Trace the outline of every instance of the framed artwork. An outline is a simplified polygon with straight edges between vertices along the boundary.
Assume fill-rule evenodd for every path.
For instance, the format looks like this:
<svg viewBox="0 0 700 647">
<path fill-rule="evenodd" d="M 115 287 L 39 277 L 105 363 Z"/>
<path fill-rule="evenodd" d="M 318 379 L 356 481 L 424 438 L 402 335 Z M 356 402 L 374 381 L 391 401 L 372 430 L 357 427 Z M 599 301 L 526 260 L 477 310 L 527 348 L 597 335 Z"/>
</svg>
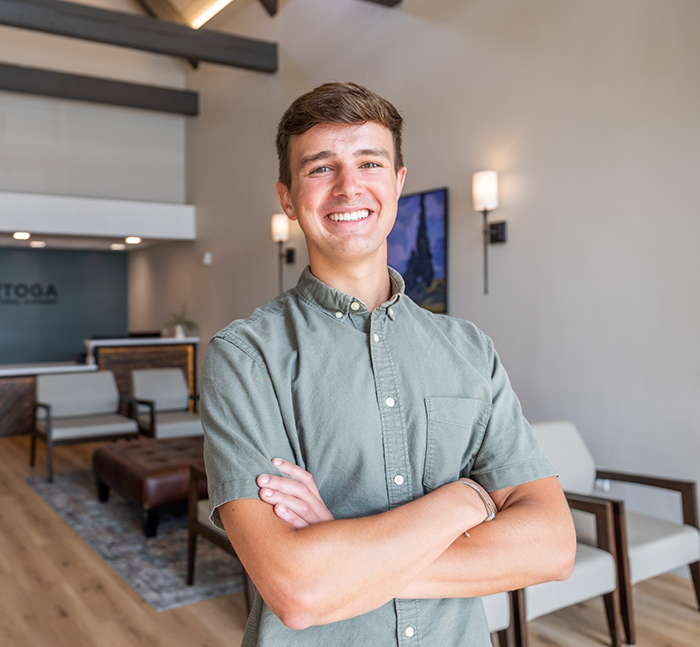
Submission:
<svg viewBox="0 0 700 647">
<path fill-rule="evenodd" d="M 447 234 L 448 212 L 448 188 L 442 188 L 403 196 L 399 200 L 396 222 L 388 237 L 388 264 L 402 275 L 406 284 L 406 293 L 419 305 L 435 313 L 447 313 Z"/>
</svg>

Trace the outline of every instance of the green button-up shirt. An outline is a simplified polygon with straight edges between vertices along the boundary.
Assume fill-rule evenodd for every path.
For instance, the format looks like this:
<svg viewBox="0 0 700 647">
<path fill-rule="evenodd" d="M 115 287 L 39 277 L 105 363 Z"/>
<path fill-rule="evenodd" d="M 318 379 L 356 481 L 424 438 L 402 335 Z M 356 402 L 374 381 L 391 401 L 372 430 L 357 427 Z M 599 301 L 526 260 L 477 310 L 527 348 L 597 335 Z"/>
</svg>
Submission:
<svg viewBox="0 0 700 647">
<path fill-rule="evenodd" d="M 389 269 L 393 297 L 370 313 L 363 303 L 316 280 L 307 267 L 296 287 L 254 312 L 250 319 L 234 321 L 211 340 L 202 368 L 202 416 L 212 521 L 222 525 L 216 508 L 229 500 L 260 497 L 256 476 L 275 471 L 270 459 L 281 456 L 312 473 L 324 502 L 336 519 L 373 515 L 404 504 L 464 475 L 473 478 L 492 491 L 555 474 L 536 441 L 490 340 L 470 322 L 424 311 L 403 293 L 403 281 L 396 271 Z M 257 594 L 242 646 L 309 647 L 487 647 L 491 646 L 480 599 L 394 600 L 373 611 L 341 622 L 294 631 L 284 626 Z"/>
</svg>

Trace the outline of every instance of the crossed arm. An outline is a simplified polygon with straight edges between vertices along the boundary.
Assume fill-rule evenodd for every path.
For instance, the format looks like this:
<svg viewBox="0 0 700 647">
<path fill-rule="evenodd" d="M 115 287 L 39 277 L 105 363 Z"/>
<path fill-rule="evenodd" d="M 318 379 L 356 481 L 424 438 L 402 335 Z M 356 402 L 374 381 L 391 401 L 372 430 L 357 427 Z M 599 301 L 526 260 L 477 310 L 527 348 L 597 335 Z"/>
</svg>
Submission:
<svg viewBox="0 0 700 647">
<path fill-rule="evenodd" d="M 575 538 L 568 507 L 555 476 L 490 493 L 499 512 L 493 521 L 482 523 L 486 514 L 483 500 L 475 490 L 455 481 L 403 506 L 370 517 L 334 520 L 321 498 L 311 475 L 293 464 L 275 459 L 277 468 L 289 477 L 259 475 L 260 500 L 242 499 L 223 504 L 219 509 L 224 526 L 243 564 L 271 610 L 290 628 L 296 629 L 343 620 L 372 610 L 395 598 L 437 598 L 481 596 L 569 576 L 573 567 Z"/>
</svg>

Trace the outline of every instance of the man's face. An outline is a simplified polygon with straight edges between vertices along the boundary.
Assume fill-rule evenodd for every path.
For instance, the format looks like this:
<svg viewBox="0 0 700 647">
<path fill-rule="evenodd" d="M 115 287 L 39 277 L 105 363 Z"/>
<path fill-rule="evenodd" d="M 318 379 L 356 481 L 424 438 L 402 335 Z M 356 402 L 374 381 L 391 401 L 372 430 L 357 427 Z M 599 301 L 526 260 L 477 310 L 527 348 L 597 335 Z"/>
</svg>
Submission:
<svg viewBox="0 0 700 647">
<path fill-rule="evenodd" d="M 393 226 L 406 169 L 402 167 L 397 174 L 394 168 L 394 149 L 391 131 L 373 121 L 358 125 L 320 124 L 291 139 L 289 150 L 291 174 L 290 188 L 278 182 L 277 189 L 282 207 L 290 219 L 297 220 L 306 238 L 312 267 L 321 263 L 335 265 L 339 263 L 362 262 L 370 258 L 386 264 L 386 239 Z"/>
</svg>

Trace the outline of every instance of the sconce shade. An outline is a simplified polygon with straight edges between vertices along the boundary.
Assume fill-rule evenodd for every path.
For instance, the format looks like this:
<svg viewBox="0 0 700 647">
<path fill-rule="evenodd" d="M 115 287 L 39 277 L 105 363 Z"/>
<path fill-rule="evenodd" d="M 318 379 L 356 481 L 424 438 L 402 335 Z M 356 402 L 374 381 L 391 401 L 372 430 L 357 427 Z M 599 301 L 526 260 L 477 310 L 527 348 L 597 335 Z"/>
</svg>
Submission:
<svg viewBox="0 0 700 647">
<path fill-rule="evenodd" d="M 285 213 L 272 215 L 271 226 L 272 240 L 275 242 L 287 242 L 289 239 L 290 231 L 289 220 Z"/>
<path fill-rule="evenodd" d="M 496 171 L 481 171 L 473 174 L 472 183 L 473 203 L 475 211 L 493 210 L 498 207 L 498 177 Z"/>
</svg>

